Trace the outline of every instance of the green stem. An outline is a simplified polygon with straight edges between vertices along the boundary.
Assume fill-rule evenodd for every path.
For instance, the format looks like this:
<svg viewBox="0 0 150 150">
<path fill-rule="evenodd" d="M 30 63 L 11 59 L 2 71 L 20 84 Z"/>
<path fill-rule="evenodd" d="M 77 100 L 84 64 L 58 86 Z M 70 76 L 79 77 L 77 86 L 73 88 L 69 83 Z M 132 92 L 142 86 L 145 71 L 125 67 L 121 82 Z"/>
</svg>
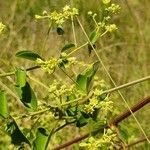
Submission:
<svg viewBox="0 0 150 150">
<path fill-rule="evenodd" d="M 88 42 L 85 43 L 75 49 L 66 56 L 69 56 L 80 49 L 89 44 L 88 43 Z"/>
</svg>

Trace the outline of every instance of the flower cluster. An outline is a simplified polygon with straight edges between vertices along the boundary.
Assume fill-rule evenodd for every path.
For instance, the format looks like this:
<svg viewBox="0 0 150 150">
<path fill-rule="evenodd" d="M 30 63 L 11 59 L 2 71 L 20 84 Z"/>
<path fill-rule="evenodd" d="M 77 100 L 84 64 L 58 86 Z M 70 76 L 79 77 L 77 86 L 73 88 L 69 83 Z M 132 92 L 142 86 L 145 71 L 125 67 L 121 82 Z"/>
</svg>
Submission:
<svg viewBox="0 0 150 150">
<path fill-rule="evenodd" d="M 51 57 L 49 60 L 45 61 L 39 58 L 38 57 L 36 61 L 37 65 L 41 66 L 41 68 L 50 74 L 52 74 L 55 70 L 57 67 L 61 67 L 66 68 L 66 69 L 71 67 L 73 65 L 78 65 L 84 67 L 84 66 L 88 66 L 88 65 L 81 61 L 76 60 L 76 58 L 74 57 L 68 57 L 66 53 L 64 53 L 64 52 L 60 54 L 62 55 L 58 58 Z"/>
<path fill-rule="evenodd" d="M 98 102 L 99 104 L 98 99 L 96 99 L 93 95 L 93 97 L 89 99 L 89 103 L 87 104 L 85 104 L 84 109 L 86 113 L 91 114 L 93 113 L 96 108 L 98 108 Z"/>
<path fill-rule="evenodd" d="M 108 100 L 108 98 L 105 99 L 105 101 L 101 101 L 101 102 L 99 102 L 99 106 L 98 106 L 101 110 L 103 112 L 103 116 L 105 116 L 105 118 L 109 112 L 115 111 L 113 110 L 113 102 L 112 101 Z M 106 99 L 107 99 L 107 100 Z"/>
<path fill-rule="evenodd" d="M 50 74 L 53 73 L 58 64 L 58 60 L 55 58 L 51 58 L 51 59 L 47 61 L 41 60 L 43 59 L 38 58 L 36 61 L 37 64 L 41 66 L 41 68 Z"/>
<path fill-rule="evenodd" d="M 117 13 L 120 11 L 120 6 L 115 4 L 110 4 L 112 5 L 105 9 L 105 10 L 109 12 L 110 13 L 114 13 L 112 14 Z"/>
<path fill-rule="evenodd" d="M 113 102 L 109 100 L 108 96 L 106 95 L 108 94 L 103 94 L 103 91 L 107 89 L 107 87 L 104 81 L 104 80 L 99 81 L 99 79 L 96 75 L 94 78 L 93 87 L 93 94 L 91 98 L 89 98 L 89 103 L 84 105 L 84 109 L 86 113 L 91 114 L 93 113 L 96 108 L 100 108 L 104 113 L 103 113 L 105 117 L 106 117 L 108 113 L 112 111 L 113 106 Z"/>
<path fill-rule="evenodd" d="M 54 80 L 52 84 L 50 85 L 49 92 L 51 96 L 52 99 L 52 97 L 56 97 L 60 98 L 60 96 L 63 97 L 63 95 L 64 95 L 67 94 L 65 95 L 69 94 L 67 95 L 75 93 L 74 92 L 74 85 L 69 86 L 65 84 L 64 84 L 60 81 Z"/>
<path fill-rule="evenodd" d="M 101 138 L 97 138 L 91 137 L 85 142 L 80 143 L 80 147 L 82 147 L 89 150 L 94 150 L 105 149 L 106 147 L 111 150 L 111 149 L 115 149 L 113 148 L 117 145 L 116 144 L 119 140 L 116 133 L 111 129 L 107 129 L 106 131 Z"/>
<path fill-rule="evenodd" d="M 4 30 L 5 32 L 6 26 L 7 25 L 4 25 L 1 21 L 0 24 L 0 35 L 3 34 Z"/>
<path fill-rule="evenodd" d="M 44 11 L 42 16 L 38 15 L 35 15 L 35 18 L 38 19 L 42 19 L 47 18 L 54 22 L 56 25 L 60 26 L 68 19 L 76 15 L 78 15 L 78 9 L 74 8 L 72 8 L 68 5 L 66 5 L 61 12 L 56 12 L 58 11 L 51 12 L 49 15 L 47 11 Z"/>
<path fill-rule="evenodd" d="M 54 122 L 55 118 L 55 117 L 53 113 L 49 111 L 46 112 L 40 116 L 39 122 L 40 120 L 40 125 L 48 130 L 50 127 L 51 129 L 51 123 L 49 123 L 53 120 Z"/>
<path fill-rule="evenodd" d="M 98 30 L 101 29 L 103 29 L 101 30 L 105 32 L 103 33 L 108 32 L 112 32 L 118 29 L 116 25 L 114 24 L 110 24 L 110 21 L 112 17 L 112 14 L 114 14 L 118 12 L 119 12 L 120 8 L 120 6 L 115 4 L 111 4 L 110 7 L 108 4 L 108 6 L 106 5 L 106 7 L 104 11 L 108 12 L 107 13 L 107 16 L 103 16 L 102 21 L 97 21 L 96 19 L 97 13 L 94 13 L 91 11 L 88 12 L 88 15 L 91 16 L 96 25 L 96 28 L 98 28 Z M 110 0 L 104 0 L 103 3 L 106 4 L 111 3 L 110 2 Z"/>
<path fill-rule="evenodd" d="M 106 25 L 105 27 L 106 31 L 112 32 L 118 29 L 116 25 L 114 24 L 109 24 L 111 25 Z"/>
<path fill-rule="evenodd" d="M 75 85 L 68 85 L 64 83 L 62 82 L 64 81 L 60 81 L 54 80 L 53 83 L 52 82 L 49 88 L 49 94 L 48 96 L 51 101 L 51 103 L 54 99 L 54 103 L 58 105 L 61 103 L 65 103 L 66 102 L 69 100 L 69 96 L 70 96 L 74 99 L 79 98 L 83 96 L 81 92 L 77 89 Z"/>
</svg>

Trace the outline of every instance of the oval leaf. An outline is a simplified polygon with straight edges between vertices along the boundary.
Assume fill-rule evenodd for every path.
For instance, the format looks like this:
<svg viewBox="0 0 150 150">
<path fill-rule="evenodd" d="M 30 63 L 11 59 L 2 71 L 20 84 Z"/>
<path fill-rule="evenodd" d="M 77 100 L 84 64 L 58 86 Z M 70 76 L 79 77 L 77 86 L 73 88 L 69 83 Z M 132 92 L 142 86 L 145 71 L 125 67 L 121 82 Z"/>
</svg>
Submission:
<svg viewBox="0 0 150 150">
<path fill-rule="evenodd" d="M 18 57 L 24 58 L 27 59 L 34 61 L 36 61 L 37 58 L 43 59 L 39 56 L 40 55 L 31 51 L 25 50 L 24 50 L 22 51 L 17 52 L 15 56 Z"/>
<path fill-rule="evenodd" d="M 33 143 L 33 150 L 45 150 L 47 145 L 47 140 L 48 142 L 49 135 L 44 128 L 38 128 L 36 135 L 36 138 Z"/>
<path fill-rule="evenodd" d="M 15 145 L 20 145 L 24 142 L 30 145 L 31 145 L 29 141 L 21 131 L 17 125 L 18 124 L 14 121 L 16 120 L 11 120 L 7 125 L 6 132 L 10 135 L 11 139 L 11 143 Z"/>
<path fill-rule="evenodd" d="M 94 64 L 86 69 L 83 74 L 79 74 L 77 77 L 76 82 L 76 84 L 79 90 L 80 89 L 82 91 L 88 92 L 88 91 L 90 84 L 91 81 L 95 74 L 98 69 L 99 65 L 99 62 L 95 62 Z"/>
<path fill-rule="evenodd" d="M 85 126 L 88 122 L 88 119 L 84 117 L 83 116 L 82 114 L 77 120 L 76 125 L 77 127 L 81 127 Z"/>
<path fill-rule="evenodd" d="M 95 43 L 98 39 L 100 36 L 100 35 L 99 31 L 93 31 L 90 36 L 89 38 L 92 44 L 96 44 Z"/>
<path fill-rule="evenodd" d="M 70 44 L 66 44 L 62 49 L 61 52 L 63 52 L 76 46 L 72 43 L 68 43 Z"/>
<path fill-rule="evenodd" d="M 34 110 L 37 108 L 37 100 L 34 92 L 30 86 L 30 85 L 27 81 L 25 85 L 26 86 L 21 87 L 16 85 L 16 90 L 18 94 L 18 96 L 19 96 L 22 103 L 28 108 L 30 108 Z"/>
<path fill-rule="evenodd" d="M 4 91 L 0 91 L 0 116 L 1 116 L 5 118 L 7 118 L 9 116 L 8 111 L 8 107 L 5 93 Z"/>
<path fill-rule="evenodd" d="M 78 89 L 82 91 L 86 92 L 87 90 L 88 79 L 86 75 L 79 74 L 77 77 L 77 80 L 76 81 Z"/>
<path fill-rule="evenodd" d="M 25 86 L 26 82 L 26 71 L 22 70 L 23 69 L 19 69 L 15 72 L 16 78 L 16 84 L 20 87 L 21 87 Z"/>
</svg>

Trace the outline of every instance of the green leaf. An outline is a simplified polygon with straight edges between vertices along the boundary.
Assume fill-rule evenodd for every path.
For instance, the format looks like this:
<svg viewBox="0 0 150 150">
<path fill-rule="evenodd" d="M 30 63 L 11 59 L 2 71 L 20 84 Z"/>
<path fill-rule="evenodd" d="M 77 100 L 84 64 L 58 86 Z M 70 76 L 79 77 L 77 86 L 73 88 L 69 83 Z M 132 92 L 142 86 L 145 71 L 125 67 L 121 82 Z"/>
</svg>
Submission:
<svg viewBox="0 0 150 150">
<path fill-rule="evenodd" d="M 17 125 L 18 124 L 14 121 L 16 120 L 11 120 L 7 125 L 6 132 L 10 135 L 11 139 L 11 143 L 15 145 L 20 145 L 24 142 L 30 145 L 31 145 L 29 141 L 21 131 Z"/>
<path fill-rule="evenodd" d="M 66 44 L 62 49 L 61 52 L 63 52 L 72 48 L 76 46 L 72 43 L 68 43 L 70 44 Z"/>
<path fill-rule="evenodd" d="M 66 101 L 71 101 L 75 99 L 76 99 L 76 98 L 75 94 L 69 94 L 71 95 L 67 95 L 66 98 L 67 98 Z"/>
<path fill-rule="evenodd" d="M 57 34 L 59 35 L 63 35 L 65 33 L 62 27 L 57 27 Z"/>
<path fill-rule="evenodd" d="M 7 118 L 9 116 L 8 109 L 7 101 L 6 96 L 4 91 L 0 91 L 0 116 L 5 117 L 3 118 Z"/>
<path fill-rule="evenodd" d="M 89 78 L 85 75 L 80 74 L 77 76 L 77 80 L 76 81 L 78 89 L 85 92 L 87 91 L 88 79 Z"/>
<path fill-rule="evenodd" d="M 21 87 L 25 86 L 26 82 L 26 71 L 19 69 L 17 69 L 16 73 L 15 71 L 16 79 L 16 84 L 20 87 Z"/>
<path fill-rule="evenodd" d="M 39 55 L 39 54 L 33 52 L 28 50 L 25 50 L 17 52 L 15 56 L 18 57 L 24 58 L 27 59 L 34 61 L 36 61 L 37 58 L 39 58 L 43 60 Z"/>
<path fill-rule="evenodd" d="M 16 90 L 18 94 L 18 96 L 19 96 L 22 103 L 28 108 L 30 108 L 34 110 L 37 108 L 37 99 L 34 93 L 34 92 L 30 86 L 30 85 L 27 81 L 25 85 L 26 86 L 21 87 L 17 85 L 16 86 Z"/>
<path fill-rule="evenodd" d="M 76 125 L 77 127 L 81 127 L 85 126 L 88 122 L 88 119 L 86 118 L 82 115 L 77 119 Z"/>
<path fill-rule="evenodd" d="M 68 109 L 67 107 L 66 111 L 69 117 L 70 116 L 76 116 L 77 114 L 77 106 L 71 107 L 68 106 Z"/>
<path fill-rule="evenodd" d="M 96 62 L 91 65 L 93 66 L 91 66 L 84 71 L 84 75 L 85 75 L 90 78 L 92 78 L 95 74 L 97 71 L 99 67 L 99 61 Z"/>
<path fill-rule="evenodd" d="M 36 135 L 36 138 L 33 143 L 33 150 L 45 150 L 47 145 L 47 140 L 48 142 L 49 135 L 44 128 L 38 128 Z"/>
<path fill-rule="evenodd" d="M 100 33 L 99 30 L 95 30 L 97 31 L 93 31 L 90 36 L 91 37 L 89 37 L 92 44 L 96 44 L 95 43 L 98 39 L 100 37 Z"/>
<path fill-rule="evenodd" d="M 76 86 L 77 86 L 79 90 L 86 92 L 88 92 L 91 81 L 95 74 L 98 69 L 99 65 L 99 62 L 95 62 L 94 64 L 86 69 L 83 74 L 79 74 L 77 77 L 76 82 Z"/>
</svg>

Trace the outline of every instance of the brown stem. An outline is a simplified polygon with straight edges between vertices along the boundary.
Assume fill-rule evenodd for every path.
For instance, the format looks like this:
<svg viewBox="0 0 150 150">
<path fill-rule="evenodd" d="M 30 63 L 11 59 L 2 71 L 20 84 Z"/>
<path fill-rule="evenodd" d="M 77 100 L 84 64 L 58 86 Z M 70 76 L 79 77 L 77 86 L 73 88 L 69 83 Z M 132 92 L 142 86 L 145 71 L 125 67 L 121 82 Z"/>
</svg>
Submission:
<svg viewBox="0 0 150 150">
<path fill-rule="evenodd" d="M 62 149 L 71 145 L 87 138 L 90 134 L 91 133 L 87 133 L 83 135 L 81 135 L 81 136 L 71 140 L 61 145 L 54 148 L 53 150 L 58 150 Z M 119 123 L 131 115 L 131 112 L 128 110 L 126 110 L 126 111 L 119 115 L 111 121 L 110 120 L 109 126 L 113 126 L 111 125 L 115 126 L 113 125 L 117 126 L 118 124 Z M 147 97 L 143 99 L 132 107 L 131 106 L 131 111 L 134 112 L 138 111 L 140 109 L 150 102 L 150 96 Z M 133 145 L 133 143 L 132 142 L 129 146 L 128 144 L 129 147 L 131 144 Z M 139 141 L 138 143 L 141 142 L 143 141 Z M 147 139 L 143 139 L 144 141 Z M 137 142 L 136 143 L 137 145 Z"/>
<path fill-rule="evenodd" d="M 126 146 L 128 148 L 140 143 L 147 141 L 148 140 L 144 137 L 142 138 L 141 138 L 131 143 Z M 150 139 L 150 136 L 147 138 Z"/>
<path fill-rule="evenodd" d="M 131 111 L 127 110 L 115 118 L 111 121 L 110 120 L 110 125 L 114 125 L 117 126 L 118 124 L 119 123 L 123 120 L 130 116 L 131 115 Z M 150 103 L 150 96 L 147 97 L 143 99 L 139 102 L 133 106 L 132 105 L 131 109 L 133 113 L 139 110 L 147 104 Z"/>
<path fill-rule="evenodd" d="M 27 68 L 26 71 L 29 71 L 34 70 L 40 68 L 40 66 L 35 66 L 33 67 Z"/>
</svg>

